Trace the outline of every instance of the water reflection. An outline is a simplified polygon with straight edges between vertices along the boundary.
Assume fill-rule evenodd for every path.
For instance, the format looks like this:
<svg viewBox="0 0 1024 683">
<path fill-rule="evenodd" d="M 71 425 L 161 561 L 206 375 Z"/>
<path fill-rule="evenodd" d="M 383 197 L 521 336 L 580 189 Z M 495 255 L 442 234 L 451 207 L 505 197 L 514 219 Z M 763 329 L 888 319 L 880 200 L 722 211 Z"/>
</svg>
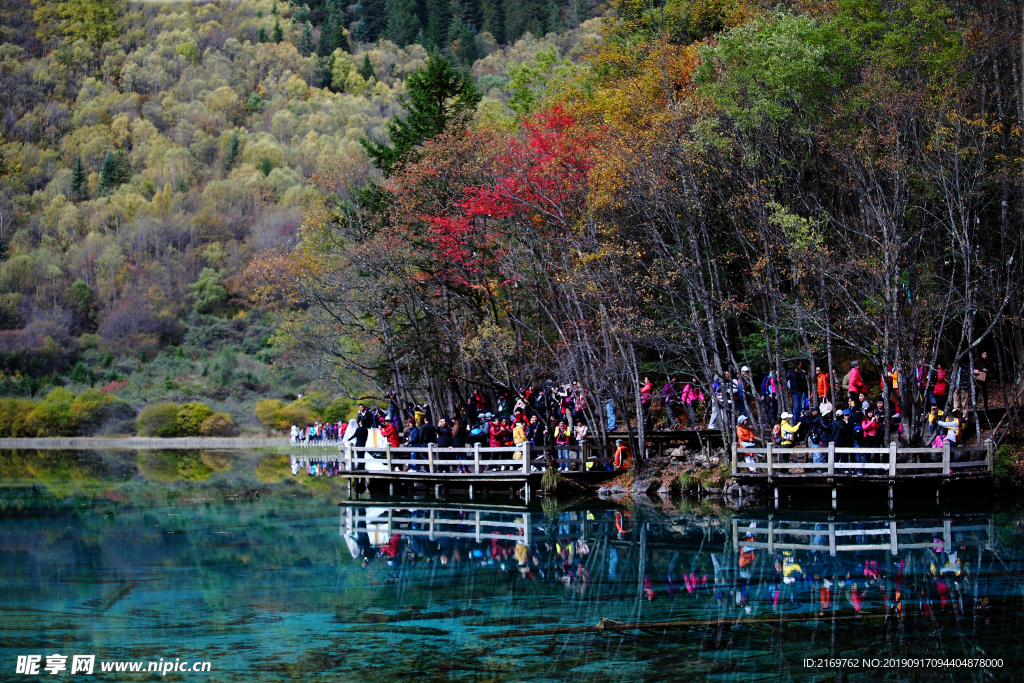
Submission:
<svg viewBox="0 0 1024 683">
<path fill-rule="evenodd" d="M 618 507 L 565 511 L 552 520 L 530 512 L 477 506 L 365 507 L 357 503 L 341 506 L 341 533 L 350 552 L 365 567 L 376 559 L 392 570 L 395 581 L 419 564 L 465 565 L 502 574 L 516 571 L 523 580 L 561 584 L 579 593 L 619 594 L 635 586 L 636 596 L 651 602 L 688 596 L 736 607 L 738 621 L 768 613 L 805 614 L 809 619 L 849 609 L 854 614 L 876 612 L 887 618 L 904 619 L 909 613 L 929 617 L 949 607 L 958 618 L 990 608 L 984 565 L 997 559 L 994 515 L 966 515 L 929 519 L 850 518 L 764 515 L 702 521 L 699 548 L 692 550 L 692 529 L 671 515 L 634 524 L 631 513 Z M 602 628 L 624 629 L 627 625 L 604 622 Z M 662 625 L 652 620 L 645 628 Z"/>
<path fill-rule="evenodd" d="M 1024 537 L 1016 514 L 931 513 L 916 515 L 695 511 L 680 503 L 635 508 L 590 499 L 567 505 L 519 506 L 505 502 L 345 501 L 339 486 L 293 478 L 285 460 L 255 452 L 216 459 L 202 454 L 82 457 L 64 453 L 44 461 L 21 455 L 0 462 L 0 558 L 0 670 L 22 654 L 93 653 L 109 659 L 173 656 L 214 662 L 204 681 L 311 679 L 384 682 L 412 680 L 644 682 L 778 678 L 877 680 L 879 671 L 805 671 L 803 658 L 914 656 L 1003 658 L 1002 670 L 884 671 L 892 679 L 1009 680 L 1020 679 Z"/>
</svg>

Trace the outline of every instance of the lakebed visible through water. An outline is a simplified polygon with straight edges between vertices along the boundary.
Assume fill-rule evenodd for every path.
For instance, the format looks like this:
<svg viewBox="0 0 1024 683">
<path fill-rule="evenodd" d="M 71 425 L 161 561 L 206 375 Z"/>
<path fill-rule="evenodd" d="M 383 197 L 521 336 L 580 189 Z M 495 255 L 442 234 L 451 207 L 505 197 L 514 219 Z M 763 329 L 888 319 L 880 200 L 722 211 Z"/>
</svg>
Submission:
<svg viewBox="0 0 1024 683">
<path fill-rule="evenodd" d="M 0 456 L 1 679 L 31 679 L 15 673 L 19 657 L 40 656 L 38 678 L 70 677 L 73 655 L 96 655 L 95 676 L 102 679 L 206 681 L 465 681 L 916 680 L 1019 680 L 1024 659 L 1024 514 L 1003 501 L 950 501 L 949 507 L 887 510 L 730 510 L 711 501 L 668 500 L 645 506 L 586 498 L 525 504 L 507 496 L 474 501 L 417 496 L 401 499 L 348 499 L 346 488 L 325 477 L 293 476 L 287 458 L 271 452 L 137 452 L 1 451 Z M 209 672 L 102 672 L 101 662 L 210 662 Z M 66 669 L 50 675 L 44 668 L 53 654 L 67 656 Z"/>
</svg>

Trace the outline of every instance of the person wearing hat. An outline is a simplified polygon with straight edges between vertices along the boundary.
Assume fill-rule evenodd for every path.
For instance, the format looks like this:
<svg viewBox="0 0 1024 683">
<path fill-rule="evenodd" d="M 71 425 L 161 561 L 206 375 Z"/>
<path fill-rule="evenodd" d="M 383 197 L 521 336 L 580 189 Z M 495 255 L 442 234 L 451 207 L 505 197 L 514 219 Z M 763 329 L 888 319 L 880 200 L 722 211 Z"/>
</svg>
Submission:
<svg viewBox="0 0 1024 683">
<path fill-rule="evenodd" d="M 737 441 L 740 448 L 754 448 L 760 440 L 750 428 L 749 418 L 745 415 L 739 415 L 736 430 Z M 753 454 L 746 454 L 743 459 L 749 463 L 757 462 Z M 749 467 L 751 472 L 755 471 L 755 468 Z"/>
<path fill-rule="evenodd" d="M 847 445 L 845 415 L 843 410 L 838 409 L 834 411 L 833 419 L 828 424 L 828 428 L 825 437 L 827 443 L 832 443 L 839 447 L 843 447 Z"/>
<path fill-rule="evenodd" d="M 748 388 L 753 389 L 754 385 L 750 375 L 750 367 L 745 365 L 741 367 L 740 375 L 736 378 L 737 392 L 737 410 L 739 414 L 748 415 L 747 395 L 748 397 Z"/>
<path fill-rule="evenodd" d="M 867 393 L 868 389 L 863 380 L 860 371 L 860 360 L 854 360 L 851 364 L 847 388 L 849 394 L 852 399 L 856 399 L 861 392 Z"/>
<path fill-rule="evenodd" d="M 793 415 L 788 412 L 783 412 L 781 416 L 780 430 L 781 442 L 782 447 L 790 448 L 794 447 L 796 436 L 800 429 L 801 425 L 799 421 L 793 424 Z"/>
</svg>

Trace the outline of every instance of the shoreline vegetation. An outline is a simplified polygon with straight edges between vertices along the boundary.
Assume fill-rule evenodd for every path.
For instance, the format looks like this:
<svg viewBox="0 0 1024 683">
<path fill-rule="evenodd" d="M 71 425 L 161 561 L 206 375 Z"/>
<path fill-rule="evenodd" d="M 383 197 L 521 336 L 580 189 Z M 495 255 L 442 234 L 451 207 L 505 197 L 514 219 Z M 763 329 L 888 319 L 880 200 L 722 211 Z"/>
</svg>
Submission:
<svg viewBox="0 0 1024 683">
<path fill-rule="evenodd" d="M 779 411 L 824 399 L 839 409 L 858 366 L 869 406 L 880 403 L 870 438 L 917 446 L 928 438 L 930 404 L 966 406 L 964 437 L 982 431 L 976 407 L 996 392 L 1009 411 L 991 435 L 1007 452 L 1001 473 L 1024 482 L 1018 448 L 1024 353 L 1024 206 L 1018 136 L 1024 104 L 1019 16 L 992 2 L 853 0 L 847 3 L 729 0 L 534 2 L 507 0 L 342 4 L 333 0 L 184 3 L 11 0 L 0 20 L 0 437 L 84 436 L 225 437 L 349 419 L 358 400 L 385 397 L 449 413 L 476 389 L 514 402 L 533 386 L 577 384 L 591 400 L 578 410 L 595 435 L 607 407 L 645 443 L 645 378 L 689 384 L 723 418 L 725 439 L 733 439 L 740 399 L 749 403 L 750 435 L 766 441 Z"/>
</svg>

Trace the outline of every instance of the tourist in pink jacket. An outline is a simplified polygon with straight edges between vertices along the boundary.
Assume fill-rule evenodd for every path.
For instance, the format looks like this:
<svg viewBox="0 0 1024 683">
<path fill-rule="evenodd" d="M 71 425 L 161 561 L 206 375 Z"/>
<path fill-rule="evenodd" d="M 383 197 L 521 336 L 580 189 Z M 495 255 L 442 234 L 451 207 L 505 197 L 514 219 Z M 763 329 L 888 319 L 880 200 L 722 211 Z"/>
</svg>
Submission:
<svg viewBox="0 0 1024 683">
<path fill-rule="evenodd" d="M 689 424 L 689 429 L 698 429 L 698 423 L 694 407 L 694 403 L 700 403 L 704 402 L 705 398 L 699 386 L 698 379 L 694 377 L 683 387 L 680 398 L 681 402 L 685 405 L 688 412 Z"/>
</svg>

